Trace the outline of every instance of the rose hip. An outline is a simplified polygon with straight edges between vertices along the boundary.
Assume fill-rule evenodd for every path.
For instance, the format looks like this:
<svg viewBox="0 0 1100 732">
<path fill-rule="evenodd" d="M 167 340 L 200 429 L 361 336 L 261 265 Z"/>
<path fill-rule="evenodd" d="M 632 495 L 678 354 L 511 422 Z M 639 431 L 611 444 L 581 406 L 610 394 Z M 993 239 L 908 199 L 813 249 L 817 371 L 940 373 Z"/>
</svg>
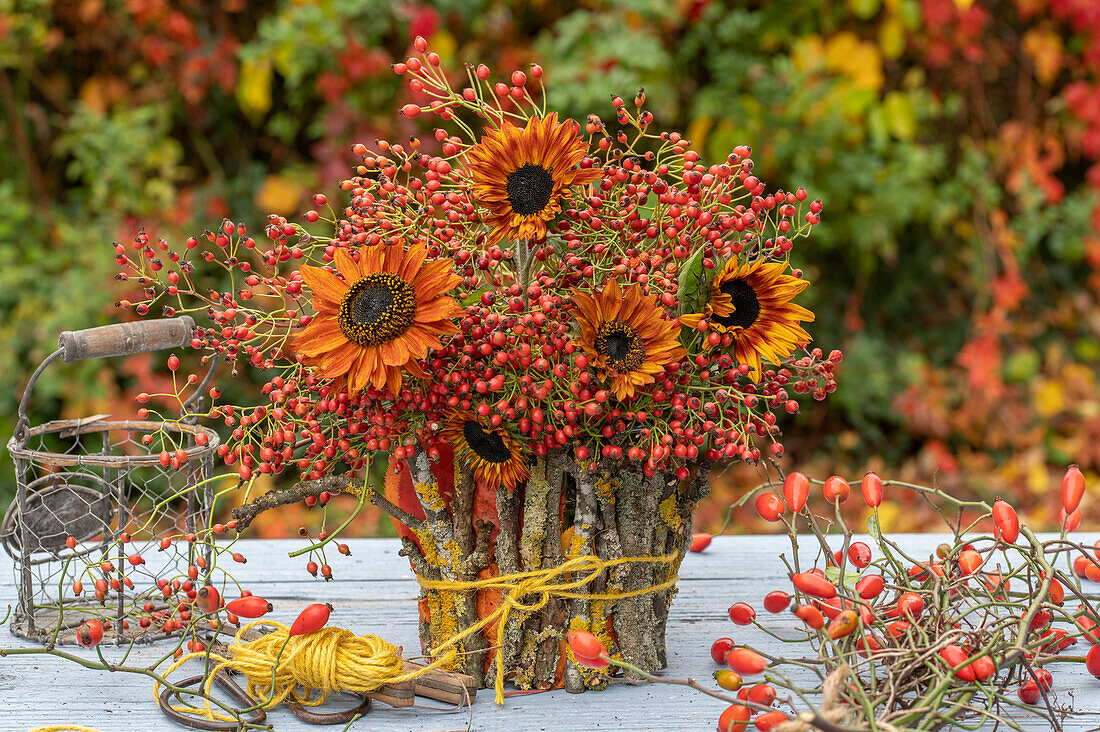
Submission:
<svg viewBox="0 0 1100 732">
<path fill-rule="evenodd" d="M 754 621 L 756 617 L 755 611 L 749 603 L 739 602 L 731 606 L 728 611 L 729 618 L 736 624 L 741 625 L 751 625 Z"/>
</svg>

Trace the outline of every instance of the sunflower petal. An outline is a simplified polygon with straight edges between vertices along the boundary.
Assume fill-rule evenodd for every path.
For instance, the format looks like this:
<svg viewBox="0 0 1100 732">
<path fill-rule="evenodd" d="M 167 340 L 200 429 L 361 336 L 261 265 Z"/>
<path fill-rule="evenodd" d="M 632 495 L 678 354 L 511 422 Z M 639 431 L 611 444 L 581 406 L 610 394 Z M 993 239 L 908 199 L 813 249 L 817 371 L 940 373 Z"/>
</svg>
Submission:
<svg viewBox="0 0 1100 732">
<path fill-rule="evenodd" d="M 348 286 L 340 280 L 337 276 L 321 268 L 308 265 L 301 265 L 299 269 L 303 281 L 309 288 L 313 295 L 333 304 L 339 305 Z"/>
</svg>

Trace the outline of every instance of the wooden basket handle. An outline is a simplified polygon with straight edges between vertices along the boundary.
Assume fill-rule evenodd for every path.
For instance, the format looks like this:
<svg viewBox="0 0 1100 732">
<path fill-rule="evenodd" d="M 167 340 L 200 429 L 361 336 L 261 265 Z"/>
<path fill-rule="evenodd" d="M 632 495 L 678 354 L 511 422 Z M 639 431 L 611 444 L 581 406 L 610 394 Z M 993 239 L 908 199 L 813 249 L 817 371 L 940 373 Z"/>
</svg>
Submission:
<svg viewBox="0 0 1100 732">
<path fill-rule="evenodd" d="M 59 338 L 59 348 L 62 352 L 62 360 L 66 362 L 89 359 L 121 356 L 186 346 L 190 342 L 195 323 L 189 315 L 171 318 L 113 324 L 84 330 L 62 332 Z"/>
</svg>

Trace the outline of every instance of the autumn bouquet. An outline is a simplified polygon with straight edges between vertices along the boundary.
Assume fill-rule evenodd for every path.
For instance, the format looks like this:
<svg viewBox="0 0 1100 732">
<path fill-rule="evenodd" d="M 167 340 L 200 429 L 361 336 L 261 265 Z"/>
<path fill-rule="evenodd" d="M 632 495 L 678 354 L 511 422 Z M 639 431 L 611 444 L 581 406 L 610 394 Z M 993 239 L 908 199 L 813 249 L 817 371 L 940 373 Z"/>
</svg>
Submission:
<svg viewBox="0 0 1100 732">
<path fill-rule="evenodd" d="M 373 502 L 392 518 L 421 585 L 420 634 L 425 654 L 452 653 L 450 665 L 489 685 L 510 677 L 520 689 L 600 686 L 606 679 L 575 659 L 561 639 L 568 628 L 591 631 L 614 656 L 648 672 L 665 665 L 664 631 L 680 562 L 691 541 L 692 513 L 714 470 L 727 462 L 782 456 L 778 416 L 798 412 L 800 395 L 822 400 L 835 388 L 834 370 L 842 355 L 808 348 L 813 313 L 794 301 L 809 284 L 790 259 L 795 243 L 820 221 L 822 206 L 803 191 L 768 190 L 754 174 L 750 148 L 737 146 L 725 159 L 706 163 L 679 133 L 656 130 L 642 90 L 629 100 L 611 97 L 613 118 L 564 119 L 546 107 L 539 65 L 494 83 L 484 64 L 453 76 L 418 37 L 415 55 L 394 66 L 416 100 L 399 110 L 404 117 L 440 121 L 431 138 L 353 146 L 362 162 L 341 185 L 350 200 L 335 209 L 322 194 L 300 224 L 272 215 L 262 243 L 230 221 L 177 249 L 144 234 L 116 249 L 121 279 L 141 284 L 139 296 L 121 304 L 139 313 L 206 315 L 191 345 L 232 362 L 234 375 L 252 366 L 267 380 L 254 403 L 226 404 L 215 387 L 207 414 L 232 428 L 218 455 L 239 474 L 234 526 L 240 532 L 261 512 L 302 500 L 325 511 Z M 295 554 L 310 554 L 308 569 L 332 575 L 324 554 L 349 517 Z M 260 474 L 288 477 L 290 486 L 255 495 Z"/>
</svg>

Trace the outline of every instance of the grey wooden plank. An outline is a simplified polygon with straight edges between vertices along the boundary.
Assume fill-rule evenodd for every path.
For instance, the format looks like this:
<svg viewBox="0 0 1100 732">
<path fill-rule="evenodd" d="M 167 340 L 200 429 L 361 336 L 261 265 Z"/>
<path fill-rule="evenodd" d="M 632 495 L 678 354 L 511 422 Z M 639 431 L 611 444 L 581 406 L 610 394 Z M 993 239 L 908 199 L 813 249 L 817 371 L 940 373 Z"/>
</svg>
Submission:
<svg viewBox="0 0 1100 732">
<path fill-rule="evenodd" d="M 349 540 L 354 553 L 332 583 L 323 583 L 298 570 L 286 571 L 285 553 L 300 542 L 238 542 L 250 562 L 234 569 L 245 586 L 264 585 L 276 607 L 274 618 L 288 623 L 306 603 L 325 599 L 337 608 L 333 621 L 358 633 L 374 633 L 415 653 L 417 646 L 416 588 L 406 561 L 397 555 L 395 540 Z M 789 547 L 785 536 L 718 537 L 705 553 L 689 555 L 683 564 L 679 594 L 671 612 L 668 636 L 670 676 L 694 675 L 704 681 L 715 667 L 708 650 L 712 640 L 723 635 L 770 650 L 781 646 L 757 629 L 733 626 L 726 615 L 727 606 L 740 598 L 757 604 L 768 590 L 787 587 L 778 553 Z M 0 659 L 0 730 L 24 730 L 39 725 L 77 723 L 107 732 L 178 729 L 161 716 L 153 701 L 151 683 L 144 677 L 93 672 L 45 655 Z M 724 704 L 689 690 L 668 686 L 630 687 L 624 685 L 576 696 L 562 692 L 510 697 L 500 709 L 493 705 L 491 691 L 482 691 L 475 706 L 474 730 L 629 730 L 712 729 Z M 1059 694 L 1075 695 L 1074 706 L 1086 712 L 1067 721 L 1066 730 L 1095 729 L 1100 722 L 1100 684 L 1079 665 L 1062 668 L 1055 671 Z M 380 705 L 356 728 L 418 731 L 465 729 L 466 716 L 390 709 Z M 908 552 L 928 554 L 942 538 L 931 534 L 898 538 Z M 268 715 L 276 730 L 292 732 L 311 729 L 281 708 Z M 795 637 L 798 624 L 787 614 L 769 617 L 767 627 L 782 636 Z M 148 663 L 155 655 L 154 649 L 140 647 L 130 661 Z M 0 648 L 24 647 L 22 640 L 0 632 Z M 0 580 L 0 604 L 15 601 L 9 582 Z M 0 577 L 13 570 L 6 556 L 0 564 Z M 803 538 L 801 549 L 813 552 L 809 542 Z M 105 650 L 109 658 L 118 657 L 118 649 Z"/>
</svg>

